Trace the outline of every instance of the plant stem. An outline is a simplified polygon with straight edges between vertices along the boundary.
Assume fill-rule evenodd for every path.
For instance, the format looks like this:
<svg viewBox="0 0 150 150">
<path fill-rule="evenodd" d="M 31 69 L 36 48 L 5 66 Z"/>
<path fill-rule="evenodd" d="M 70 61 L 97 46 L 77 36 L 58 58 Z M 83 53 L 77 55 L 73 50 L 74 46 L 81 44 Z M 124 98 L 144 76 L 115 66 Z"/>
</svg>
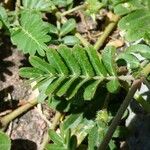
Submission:
<svg viewBox="0 0 150 150">
<path fill-rule="evenodd" d="M 74 35 L 80 40 L 83 45 L 83 46 L 88 47 L 90 45 L 86 39 L 81 36 L 81 34 L 77 33 Z"/>
<path fill-rule="evenodd" d="M 56 113 L 51 126 L 51 129 L 55 130 L 59 121 L 60 121 L 61 116 L 62 118 L 62 113 L 58 112 L 56 112 Z M 41 143 L 40 150 L 44 150 L 46 145 L 47 145 L 49 141 L 49 137 L 48 133 L 45 133 L 42 144 Z"/>
<path fill-rule="evenodd" d="M 87 5 L 85 4 L 81 5 L 80 5 L 69 10 L 62 13 L 61 16 L 64 16 L 69 14 L 75 11 L 86 8 Z"/>
<path fill-rule="evenodd" d="M 111 124 L 105 136 L 104 137 L 104 138 L 98 149 L 101 150 L 106 150 L 110 140 L 111 140 L 112 137 L 114 132 L 116 129 L 123 115 L 129 104 L 135 93 L 141 84 L 141 80 L 139 79 L 138 79 L 134 81 L 131 87 L 131 88 L 128 93 L 125 99 L 121 105 L 118 111 Z"/>
<path fill-rule="evenodd" d="M 58 122 L 59 122 L 62 115 L 62 113 L 58 112 L 56 112 L 56 113 L 51 126 L 51 129 L 55 130 L 57 126 Z"/>
<path fill-rule="evenodd" d="M 18 108 L 9 114 L 5 116 L 0 119 L 0 123 L 1 127 L 6 127 L 8 124 L 10 122 L 17 117 L 28 110 L 34 106 L 38 103 L 37 100 L 38 99 L 34 99 L 28 102 L 24 105 Z"/>
<path fill-rule="evenodd" d="M 111 20 L 111 21 L 105 29 L 103 33 L 98 39 L 94 46 L 95 49 L 98 50 L 102 47 L 105 41 L 116 25 L 119 20 L 119 16 L 113 14 Z"/>
</svg>

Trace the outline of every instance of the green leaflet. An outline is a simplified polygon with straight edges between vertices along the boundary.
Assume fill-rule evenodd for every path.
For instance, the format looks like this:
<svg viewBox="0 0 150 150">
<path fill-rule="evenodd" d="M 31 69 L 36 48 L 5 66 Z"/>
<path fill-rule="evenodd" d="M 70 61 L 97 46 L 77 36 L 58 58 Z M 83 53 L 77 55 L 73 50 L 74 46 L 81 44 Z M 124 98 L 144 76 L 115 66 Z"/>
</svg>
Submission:
<svg viewBox="0 0 150 150">
<path fill-rule="evenodd" d="M 68 74 L 68 70 L 66 66 L 60 56 L 56 50 L 51 48 L 52 49 L 48 49 L 47 52 L 47 56 L 48 60 L 53 67 L 57 69 L 55 70 L 59 71 L 57 72 L 64 75 L 66 75 Z"/>
<path fill-rule="evenodd" d="M 74 28 L 75 30 L 76 24 L 76 23 L 74 19 L 70 19 L 66 22 L 65 22 L 60 30 L 60 32 L 59 36 L 61 36 L 61 37 L 67 34 L 73 30 Z"/>
<path fill-rule="evenodd" d="M 107 74 L 107 72 L 105 68 L 104 69 L 104 65 L 103 65 L 98 53 L 95 48 L 94 50 L 94 48 L 95 47 L 90 46 L 86 48 L 86 50 L 90 59 L 90 60 L 92 64 L 92 66 L 93 66 L 97 76 L 106 76 Z"/>
<path fill-rule="evenodd" d="M 80 44 L 80 40 L 78 38 L 74 36 L 69 35 L 62 38 L 62 39 L 64 43 L 65 44 L 69 46 L 72 46 L 76 44 Z"/>
<path fill-rule="evenodd" d="M 74 56 L 80 65 L 82 70 L 82 74 L 86 76 L 94 76 L 94 72 L 92 67 L 89 61 L 85 51 L 82 47 L 79 46 L 75 46 L 73 51 L 74 55 Z"/>
<path fill-rule="evenodd" d="M 100 9 L 100 8 L 104 7 L 102 6 L 104 5 L 97 0 L 86 0 L 87 6 L 87 11 L 86 9 L 87 14 L 92 15 L 92 14 L 96 14 Z"/>
<path fill-rule="evenodd" d="M 138 53 L 145 58 L 150 59 L 150 46 L 149 46 L 142 44 L 135 44 L 137 45 L 132 45 L 126 49 L 126 53 L 136 53 L 134 54 Z"/>
<path fill-rule="evenodd" d="M 129 0 L 121 3 L 120 3 L 114 7 L 114 12 L 119 15 L 124 15 L 129 13 L 135 10 L 140 9 L 147 8 L 148 6 L 146 2 L 147 1 L 149 0 L 141 0 L 143 1 L 137 0 Z"/>
<path fill-rule="evenodd" d="M 66 7 L 68 5 L 72 4 L 73 0 L 52 0 L 52 1 L 54 4 L 59 6 L 60 7 Z"/>
<path fill-rule="evenodd" d="M 50 1 L 52 0 L 24 0 L 22 1 L 24 9 L 27 9 L 41 11 L 49 11 L 55 8 L 54 4 Z"/>
<path fill-rule="evenodd" d="M 98 85 L 102 82 L 103 78 L 102 80 L 98 80 L 94 81 L 87 86 L 84 91 L 84 99 L 87 100 L 91 100 L 94 96 L 96 92 Z"/>
<path fill-rule="evenodd" d="M 29 58 L 29 62 L 32 63 L 30 64 L 36 68 L 38 68 L 40 70 L 50 74 L 56 74 L 56 72 L 54 68 L 49 64 L 43 60 L 36 56 L 32 56 Z"/>
<path fill-rule="evenodd" d="M 142 10 L 137 10 L 131 13 L 124 17 L 120 20 L 118 25 L 121 30 L 125 31 L 124 34 L 125 38 L 129 41 L 135 41 L 140 39 L 143 38 L 147 41 L 148 41 L 148 43 L 150 42 L 149 37 L 148 39 L 150 33 L 146 31 L 149 31 L 150 27 L 149 23 L 150 17 L 150 10 L 144 9 L 140 9 Z"/>
<path fill-rule="evenodd" d="M 48 86 L 52 83 L 55 78 L 56 77 L 49 77 L 45 78 L 39 81 L 33 88 L 34 89 L 39 88 L 41 90 L 46 90 Z"/>
<path fill-rule="evenodd" d="M 57 89 L 60 85 L 66 78 L 67 77 L 63 76 L 59 78 L 54 80 L 47 88 L 46 90 L 46 94 L 49 95 L 53 94 L 54 91 L 57 90 Z"/>
<path fill-rule="evenodd" d="M 98 133 L 98 128 L 96 124 L 90 131 L 88 137 L 88 150 L 95 150 L 95 148 L 97 148 L 100 143 L 102 139 L 101 139 L 99 134 Z"/>
<path fill-rule="evenodd" d="M 120 84 L 118 80 L 119 79 L 116 79 L 109 81 L 106 85 L 109 92 L 111 93 L 115 93 L 119 90 Z"/>
<path fill-rule="evenodd" d="M 127 63 L 128 64 L 129 64 L 131 69 L 134 69 L 139 67 L 140 66 L 140 62 L 139 61 L 134 55 L 126 53 L 122 53 L 116 58 L 119 59 L 124 59 Z"/>
<path fill-rule="evenodd" d="M 75 96 L 75 95 L 81 87 L 82 86 L 88 81 L 91 79 L 88 78 L 84 78 L 86 79 L 83 79 L 77 84 L 73 87 L 72 88 L 71 90 L 67 92 L 67 99 L 70 99 Z M 71 92 L 70 93 L 70 91 L 71 91 Z"/>
<path fill-rule="evenodd" d="M 8 21 L 8 16 L 5 8 L 0 5 L 0 30 L 3 25 L 5 25 L 8 29 L 10 25 Z"/>
<path fill-rule="evenodd" d="M 74 128 L 80 124 L 80 123 L 83 119 L 83 114 L 74 114 L 66 118 L 63 124 L 62 129 L 63 132 L 68 130 L 69 129 Z"/>
<path fill-rule="evenodd" d="M 57 35 L 59 33 L 57 27 L 52 24 L 49 23 L 49 32 Z"/>
<path fill-rule="evenodd" d="M 47 34 L 48 31 L 46 25 L 42 20 L 40 15 L 38 13 L 27 11 L 22 11 L 21 13 L 21 17 L 19 21 L 20 21 L 20 25 L 16 27 L 11 29 L 11 39 L 13 44 L 15 45 L 26 54 L 27 53 L 31 54 L 29 55 L 33 55 L 37 52 L 36 51 L 40 54 L 38 55 L 44 56 L 45 54 L 44 50 L 48 49 L 47 48 L 47 46 L 45 43 L 50 41 L 50 37 Z"/>
<path fill-rule="evenodd" d="M 71 73 L 75 76 L 79 76 L 81 73 L 80 67 L 76 61 L 77 60 L 73 57 L 71 49 L 70 49 L 66 46 L 63 45 L 59 47 L 58 51 L 68 66 L 71 71 Z"/>
<path fill-rule="evenodd" d="M 132 45 L 127 48 L 126 48 L 125 52 L 118 55 L 117 58 L 118 59 L 123 59 L 129 64 L 131 69 L 134 69 L 140 67 L 140 60 L 135 56 L 133 55 L 135 54 L 139 54 L 145 59 L 150 59 L 150 47 L 146 45 L 142 44 L 135 44 L 137 45 Z"/>
<path fill-rule="evenodd" d="M 36 68 L 26 67 L 24 67 L 19 70 L 19 75 L 26 78 L 36 78 L 40 76 L 44 75 L 44 72 Z"/>
<path fill-rule="evenodd" d="M 111 46 L 107 46 L 104 50 L 102 54 L 102 60 L 106 68 L 110 75 L 112 75 L 116 76 L 117 74 L 116 69 L 115 58 L 114 60 L 116 50 L 115 47 Z"/>
<path fill-rule="evenodd" d="M 56 94 L 56 95 L 60 97 L 64 95 L 66 93 L 73 83 L 77 78 L 78 77 L 74 77 L 65 82 L 62 86 L 58 91 Z"/>
<path fill-rule="evenodd" d="M 10 150 L 11 148 L 11 140 L 10 139 L 4 132 L 0 131 L 0 149 L 3 150 Z"/>
<path fill-rule="evenodd" d="M 54 130 L 50 129 L 48 133 L 49 133 L 50 139 L 57 145 L 63 145 L 63 138 L 62 140 L 61 136 L 58 135 Z"/>
</svg>

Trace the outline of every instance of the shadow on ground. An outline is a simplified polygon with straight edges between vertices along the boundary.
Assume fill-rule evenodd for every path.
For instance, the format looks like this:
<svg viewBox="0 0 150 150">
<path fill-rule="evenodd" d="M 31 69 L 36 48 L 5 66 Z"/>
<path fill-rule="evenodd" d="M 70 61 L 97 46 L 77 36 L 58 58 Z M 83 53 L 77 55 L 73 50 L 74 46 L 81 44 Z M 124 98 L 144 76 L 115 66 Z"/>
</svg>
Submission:
<svg viewBox="0 0 150 150">
<path fill-rule="evenodd" d="M 35 142 L 25 139 L 14 139 L 16 140 L 12 140 L 12 145 L 11 150 L 37 150 L 37 146 Z"/>
</svg>

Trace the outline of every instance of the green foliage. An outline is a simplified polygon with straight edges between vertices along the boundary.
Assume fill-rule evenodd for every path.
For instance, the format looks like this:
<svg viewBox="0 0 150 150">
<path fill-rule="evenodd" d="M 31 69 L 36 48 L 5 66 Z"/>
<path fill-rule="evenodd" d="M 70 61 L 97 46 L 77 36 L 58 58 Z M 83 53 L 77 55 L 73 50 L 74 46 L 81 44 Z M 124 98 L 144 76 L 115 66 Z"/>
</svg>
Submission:
<svg viewBox="0 0 150 150">
<path fill-rule="evenodd" d="M 117 69 L 116 71 L 117 65 L 115 63 L 115 58 L 114 60 L 116 52 L 114 51 L 116 51 L 115 47 L 106 47 L 103 52 L 102 57 L 103 62 L 106 67 L 108 72 L 109 72 L 109 74 L 115 77 L 116 77 L 116 78 L 108 82 L 107 85 L 108 90 L 112 93 L 116 92 L 120 86 L 119 82 L 117 78 Z"/>
<path fill-rule="evenodd" d="M 144 60 L 149 60 L 150 58 L 150 47 L 146 45 L 142 44 L 135 44 L 137 45 L 133 45 L 125 49 L 124 53 L 120 53 L 117 57 L 118 61 L 120 59 L 124 59 L 127 63 L 129 69 L 135 69 L 139 67 L 140 67 L 141 58 L 142 58 L 142 62 Z M 137 58 L 139 57 L 136 56 L 137 54 L 141 56 L 141 57 Z"/>
<path fill-rule="evenodd" d="M 8 19 L 7 11 L 4 9 L 5 8 L 0 5 L 0 29 L 1 29 L 3 25 L 8 26 L 9 26 Z"/>
<path fill-rule="evenodd" d="M 46 147 L 47 150 L 57 150 L 55 149 L 62 150 L 75 150 L 77 147 L 77 141 L 76 136 L 72 135 L 74 136 L 71 136 L 71 132 L 72 131 L 68 130 L 65 132 L 61 130 L 61 131 L 60 135 L 55 132 L 55 131 L 50 129 L 49 131 L 49 135 L 51 139 L 53 142 L 53 144 L 48 144 Z"/>
<path fill-rule="evenodd" d="M 96 14 L 100 9 L 101 7 L 102 9 L 103 4 L 101 3 L 97 0 L 86 0 L 87 6 L 87 10 L 86 11 L 87 13 L 93 15 L 91 14 Z"/>
<path fill-rule="evenodd" d="M 150 13 L 150 2 L 149 0 L 139 1 L 141 0 L 135 1 L 136 0 L 132 0 L 130 1 L 126 1 L 123 3 L 118 4 L 114 9 L 117 14 L 122 15 L 128 14 L 128 15 L 124 17 L 120 20 L 118 25 L 119 27 L 123 32 L 123 34 L 128 41 L 134 41 L 138 40 L 142 38 L 143 39 L 148 43 L 150 43 L 149 37 L 150 37 L 149 27 Z"/>
<path fill-rule="evenodd" d="M 50 107 L 65 114 L 64 120 L 60 123 L 58 132 L 53 130 L 49 130 L 49 135 L 52 142 L 46 146 L 46 149 L 51 150 L 70 150 L 83 149 L 94 150 L 98 148 L 104 137 L 112 121 L 112 120 L 124 98 L 126 93 L 130 88 L 133 79 L 127 79 L 127 75 L 136 77 L 136 74 L 140 74 L 141 67 L 145 62 L 149 62 L 150 58 L 150 48 L 148 45 L 150 42 L 149 22 L 150 18 L 150 0 L 90 0 L 82 1 L 80 6 L 78 8 L 78 3 L 72 0 L 22 0 L 21 6 L 11 13 L 0 5 L 0 28 L 8 29 L 13 44 L 17 46 L 19 50 L 22 50 L 24 54 L 29 54 L 29 61 L 32 66 L 30 67 L 25 67 L 20 69 L 20 74 L 22 77 L 29 78 L 31 82 L 36 81 L 36 85 L 32 88 L 34 89 L 38 88 L 39 92 L 38 101 L 41 102 L 47 100 Z M 121 19 L 118 25 L 126 39 L 131 42 L 143 39 L 148 43 L 146 44 L 134 44 L 130 43 L 131 46 L 124 48 L 124 51 L 118 51 L 114 46 L 108 46 L 103 49 L 101 54 L 93 48 L 90 44 L 85 48 L 79 45 L 82 43 L 74 34 L 77 32 L 76 28 L 78 20 L 75 16 L 70 15 L 68 12 L 70 12 L 74 15 L 74 11 L 82 10 L 84 16 L 86 14 L 93 17 L 96 22 L 96 17 L 102 7 L 107 7 L 107 9 L 113 11 L 120 16 Z M 112 139 L 109 144 L 109 149 L 115 149 L 114 139 L 124 138 L 127 132 L 125 128 L 120 125 L 115 132 Z M 120 66 L 127 66 L 127 72 L 123 74 L 119 72 Z M 6 137 L 4 135 L 0 146 L 7 146 L 10 150 L 10 140 L 7 139 L 9 145 L 2 145 Z M 67 16 L 61 14 L 67 11 Z M 93 30 L 91 34 L 95 34 Z M 124 63 L 120 65 L 120 61 Z M 0 147 L 0 149 L 6 149 Z M 73 6 L 75 6 L 73 11 Z"/>
<path fill-rule="evenodd" d="M 114 12 L 119 15 L 123 15 L 131 13 L 133 11 L 143 9 L 149 9 L 150 4 L 149 6 L 149 0 L 141 0 L 143 1 L 139 0 L 123 0 L 118 3 L 117 4 L 115 0 L 114 1 L 113 3 L 115 4 L 114 8 Z"/>
<path fill-rule="evenodd" d="M 23 5 L 24 10 L 25 9 L 29 9 L 31 12 L 31 10 L 42 11 L 50 11 L 56 8 L 55 7 L 55 6 L 51 0 L 24 0 L 22 1 Z"/>
<path fill-rule="evenodd" d="M 48 30 L 47 28 L 47 24 L 43 22 L 40 16 L 40 14 L 28 11 L 22 11 L 21 14 L 20 20 L 20 24 L 17 26 L 11 29 L 11 39 L 13 43 L 13 44 L 17 45 L 20 50 L 24 50 L 23 51 L 25 54 L 28 53 L 31 55 L 33 55 L 37 52 L 36 51 L 40 54 L 38 55 L 44 56 L 45 52 L 43 52 L 47 49 L 47 45 L 45 43 L 50 41 L 50 37 L 47 34 Z"/>
<path fill-rule="evenodd" d="M 3 150 L 10 150 L 11 148 L 11 141 L 7 135 L 1 131 L 0 132 L 0 149 Z"/>
<path fill-rule="evenodd" d="M 72 50 L 67 47 L 62 45 L 57 50 L 53 49 L 48 49 L 46 53 L 49 63 L 36 56 L 30 58 L 29 60 L 31 64 L 34 68 L 22 68 L 20 71 L 20 75 L 24 77 L 31 78 L 37 78 L 37 86 L 35 87 L 39 87 L 44 84 L 49 82 L 49 86 L 48 84 L 46 84 L 45 91 L 46 95 L 52 96 L 53 94 L 59 96 L 59 97 L 64 96 L 68 99 L 70 99 L 76 95 L 79 90 L 83 87 L 84 87 L 84 91 L 83 95 L 85 100 L 91 100 L 94 96 L 98 88 L 100 83 L 108 76 L 111 76 L 115 78 L 114 80 L 108 82 L 108 90 L 111 92 L 116 92 L 116 91 L 120 85 L 117 79 L 116 67 L 114 64 L 113 60 L 111 59 L 112 55 L 112 50 L 114 54 L 115 49 L 111 47 L 105 49 L 101 59 L 98 54 L 94 48 L 90 46 L 89 48 L 83 48 L 79 46 L 75 46 Z M 108 72 L 106 70 L 107 68 Z"/>
<path fill-rule="evenodd" d="M 148 9 L 150 8 L 150 4 L 149 0 L 99 0 L 105 7 L 109 7 L 110 10 L 111 8 L 114 12 L 115 13 L 119 15 L 125 15 L 130 13 L 136 10 L 144 9 Z"/>
<path fill-rule="evenodd" d="M 52 2 L 56 5 L 60 7 L 65 7 L 73 3 L 73 0 L 52 0 Z"/>
<path fill-rule="evenodd" d="M 64 23 L 60 30 L 60 32 L 59 36 L 61 37 L 67 34 L 73 30 L 74 28 L 75 30 L 76 24 L 76 23 L 74 19 L 69 19 L 68 21 Z"/>
</svg>

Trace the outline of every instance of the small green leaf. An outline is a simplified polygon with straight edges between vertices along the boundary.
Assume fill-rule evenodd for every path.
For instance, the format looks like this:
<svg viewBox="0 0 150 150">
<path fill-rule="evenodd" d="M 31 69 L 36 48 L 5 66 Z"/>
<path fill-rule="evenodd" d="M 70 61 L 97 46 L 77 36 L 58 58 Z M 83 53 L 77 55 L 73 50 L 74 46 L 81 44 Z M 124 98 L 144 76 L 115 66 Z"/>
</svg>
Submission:
<svg viewBox="0 0 150 150">
<path fill-rule="evenodd" d="M 71 88 L 71 90 L 67 92 L 67 99 L 69 99 L 73 98 L 78 91 L 81 87 L 82 85 L 86 83 L 86 82 L 90 80 L 89 78 L 84 78 L 86 79 L 82 79 L 75 87 L 74 86 L 72 90 Z"/>
<path fill-rule="evenodd" d="M 119 81 L 117 80 L 119 79 L 116 79 L 109 81 L 106 86 L 107 86 L 107 88 L 110 93 L 114 93 L 118 92 L 120 85 Z"/>
<path fill-rule="evenodd" d="M 63 38 L 62 39 L 64 43 L 65 44 L 69 46 L 74 46 L 76 44 L 80 44 L 80 41 L 77 37 L 69 35 L 70 36 L 66 36 Z"/>
<path fill-rule="evenodd" d="M 44 78 L 44 79 L 37 82 L 37 83 L 33 88 L 33 90 L 37 88 L 42 90 L 46 90 L 48 86 L 52 83 L 55 78 L 56 77 L 46 77 L 48 78 Z"/>
<path fill-rule="evenodd" d="M 74 19 L 69 19 L 64 25 L 63 23 L 62 29 L 61 27 L 60 34 L 58 35 L 63 36 L 67 34 L 73 30 L 75 29 L 76 25 L 76 23 Z"/>
<path fill-rule="evenodd" d="M 130 68 L 133 69 L 138 68 L 140 64 L 139 60 L 133 55 L 131 54 L 129 54 L 125 52 L 126 53 L 122 53 L 119 55 L 117 57 L 118 60 L 121 59 L 125 60 L 127 63 L 128 65 L 129 63 Z"/>
<path fill-rule="evenodd" d="M 76 61 L 77 60 L 73 57 L 71 49 L 70 49 L 67 47 L 63 45 L 61 47 L 60 45 L 58 51 L 60 54 L 64 59 L 64 60 L 68 66 L 71 71 L 71 73 L 75 76 L 81 75 L 80 74 L 81 72 L 80 67 Z"/>
<path fill-rule="evenodd" d="M 51 95 L 60 85 L 66 78 L 63 76 L 59 78 L 54 80 L 47 88 L 46 93 L 47 95 Z"/>
<path fill-rule="evenodd" d="M 47 50 L 47 56 L 48 60 L 53 67 L 58 71 L 58 73 L 66 75 L 68 74 L 68 70 L 66 66 L 60 56 L 58 52 L 57 51 L 57 50 L 51 48 Z"/>
<path fill-rule="evenodd" d="M 70 139 L 70 140 L 68 148 L 70 150 L 76 150 L 77 148 L 77 138 L 74 134 Z"/>
<path fill-rule="evenodd" d="M 149 46 L 142 44 L 135 44 L 137 45 L 132 45 L 126 49 L 126 53 L 136 53 L 134 54 L 138 53 L 145 58 L 150 59 L 150 46 Z"/>
<path fill-rule="evenodd" d="M 52 0 L 23 0 L 22 3 L 23 3 L 23 7 L 26 9 L 34 10 L 41 11 L 49 11 L 55 8 L 54 4 L 50 1 Z"/>
<path fill-rule="evenodd" d="M 94 150 L 98 148 L 98 146 L 102 140 L 101 138 L 100 140 L 100 136 L 98 132 L 98 127 L 95 125 L 90 131 L 88 137 L 88 150 Z"/>
<path fill-rule="evenodd" d="M 150 16 L 150 10 L 146 9 L 140 9 L 135 11 L 131 13 L 130 13 L 126 16 L 121 19 L 118 24 L 119 28 L 124 31 L 124 36 L 127 40 L 133 42 L 131 41 L 135 41 L 138 40 L 142 38 L 147 41 L 148 41 L 148 43 L 150 42 L 149 39 L 146 38 L 149 37 L 150 33 L 150 32 L 148 32 L 150 28 L 149 24 Z M 146 35 L 148 36 L 145 36 Z"/>
<path fill-rule="evenodd" d="M 104 50 L 102 54 L 102 60 L 106 68 L 110 75 L 116 76 L 117 74 L 115 60 L 114 56 L 115 58 L 115 53 L 116 51 L 115 47 L 111 46 L 107 46 Z"/>
<path fill-rule="evenodd" d="M 49 29 L 50 33 L 52 33 L 58 35 L 58 31 L 57 27 L 52 24 L 49 24 Z"/>
<path fill-rule="evenodd" d="M 19 72 L 20 76 L 27 78 L 36 78 L 40 76 L 44 75 L 44 72 L 36 68 L 26 67 L 24 67 L 20 69 Z"/>
<path fill-rule="evenodd" d="M 63 138 L 62 140 L 61 136 L 60 136 L 56 133 L 57 132 L 51 129 L 49 129 L 49 132 L 48 132 L 51 140 L 55 143 L 54 144 L 62 146 L 60 145 L 63 145 Z"/>
<path fill-rule="evenodd" d="M 0 149 L 3 150 L 10 150 L 11 148 L 11 140 L 10 139 L 4 132 L 0 131 Z"/>
<path fill-rule="evenodd" d="M 102 63 L 101 58 L 96 50 L 96 49 L 93 48 L 95 47 L 90 46 L 86 48 L 86 50 L 90 59 L 91 62 L 95 70 L 96 74 L 96 75 L 101 76 L 106 76 L 107 74 L 106 70 L 103 64 Z"/>
<path fill-rule="evenodd" d="M 98 80 L 94 81 L 94 82 L 89 84 L 85 89 L 84 92 L 84 99 L 87 100 L 91 100 L 94 96 L 96 92 L 97 88 L 101 81 L 102 83 L 102 80 L 101 80 Z"/>
<path fill-rule="evenodd" d="M 2 25 L 5 25 L 8 29 L 10 25 L 10 24 L 8 20 L 8 17 L 6 9 L 0 5 L 0 27 L 1 29 Z"/>
<path fill-rule="evenodd" d="M 143 6 L 143 1 L 136 0 L 138 1 L 132 0 L 126 0 L 128 1 L 123 1 L 123 3 L 119 2 L 121 3 L 117 5 L 114 7 L 114 12 L 119 15 L 124 15 L 129 13 L 135 10 L 144 8 L 145 6 L 144 4 Z"/>
<path fill-rule="evenodd" d="M 83 114 L 72 114 L 72 115 L 66 118 L 63 124 L 62 129 L 64 131 L 66 131 L 70 128 L 74 128 L 78 125 L 80 124 L 80 123 L 83 119 Z"/>
<path fill-rule="evenodd" d="M 90 76 L 88 77 L 94 76 L 94 71 L 90 63 L 86 54 L 85 48 L 84 50 L 83 48 L 79 46 L 75 46 L 73 51 L 74 55 L 74 56 L 78 62 L 81 67 L 82 71 L 82 74 L 86 76 Z"/>
<path fill-rule="evenodd" d="M 30 64 L 36 68 L 38 68 L 40 70 L 50 74 L 56 74 L 56 72 L 54 68 L 49 64 L 47 62 L 36 56 L 32 56 L 29 58 L 29 62 L 32 63 Z"/>
<path fill-rule="evenodd" d="M 64 95 L 68 90 L 72 84 L 77 78 L 78 77 L 74 77 L 65 82 L 62 86 L 58 91 L 56 94 L 56 95 L 60 97 Z"/>
</svg>

